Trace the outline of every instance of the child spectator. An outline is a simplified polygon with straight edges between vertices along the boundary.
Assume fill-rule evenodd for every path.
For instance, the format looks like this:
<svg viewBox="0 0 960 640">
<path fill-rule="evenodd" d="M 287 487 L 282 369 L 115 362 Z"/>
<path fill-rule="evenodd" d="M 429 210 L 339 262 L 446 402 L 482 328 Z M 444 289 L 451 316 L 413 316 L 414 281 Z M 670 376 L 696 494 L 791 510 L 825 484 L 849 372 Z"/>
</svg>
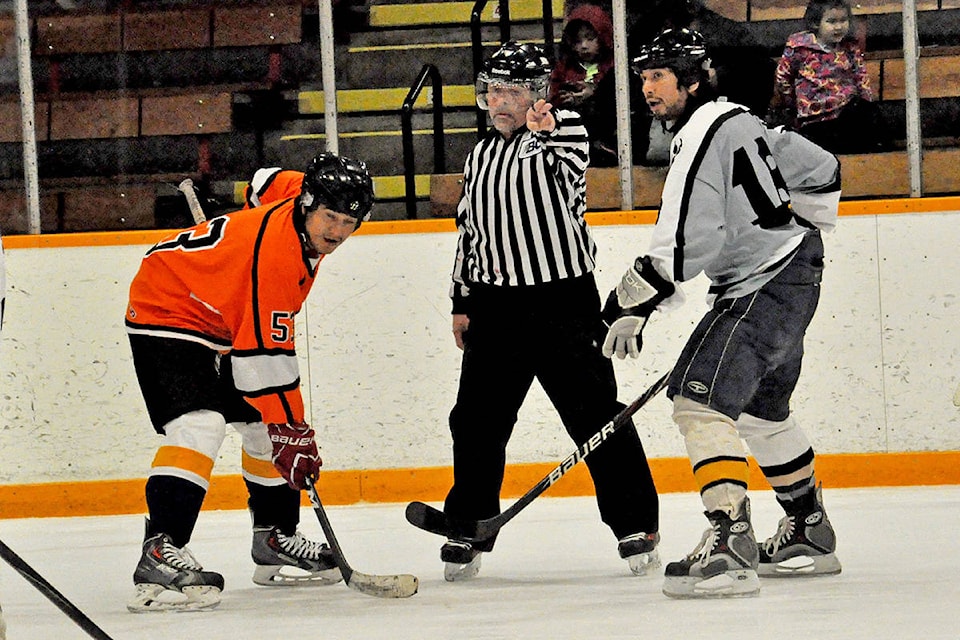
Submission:
<svg viewBox="0 0 960 640">
<path fill-rule="evenodd" d="M 886 142 L 868 78 L 862 51 L 851 34 L 852 10 L 847 0 L 810 0 L 804 15 L 806 30 L 790 35 L 776 69 L 774 93 L 767 118 L 769 124 L 784 124 L 792 127 L 809 139 L 835 153 L 854 153 L 877 149 Z"/>
<path fill-rule="evenodd" d="M 550 77 L 549 102 L 556 108 L 570 109 L 579 113 L 590 137 L 590 161 L 592 166 L 615 166 L 617 162 L 616 142 L 615 91 L 613 68 L 613 34 L 611 17 L 602 7 L 591 4 L 582 4 L 573 9 L 567 18 L 559 47 L 559 57 Z"/>
</svg>

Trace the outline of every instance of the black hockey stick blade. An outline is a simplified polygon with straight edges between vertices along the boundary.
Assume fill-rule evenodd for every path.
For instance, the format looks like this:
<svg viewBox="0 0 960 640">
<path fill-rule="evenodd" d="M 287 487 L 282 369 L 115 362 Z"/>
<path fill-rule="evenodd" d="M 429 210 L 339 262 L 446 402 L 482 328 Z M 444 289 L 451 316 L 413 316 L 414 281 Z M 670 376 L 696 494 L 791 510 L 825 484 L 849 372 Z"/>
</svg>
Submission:
<svg viewBox="0 0 960 640">
<path fill-rule="evenodd" d="M 54 604 L 86 633 L 91 637 L 100 640 L 112 640 L 112 638 L 88 617 L 2 541 L 0 541 L 0 556 L 23 577 Z"/>
<path fill-rule="evenodd" d="M 416 576 L 407 574 L 393 575 L 374 575 L 362 573 L 353 569 L 347 561 L 337 540 L 325 511 L 320 501 L 312 480 L 307 478 L 307 492 L 322 529 L 333 554 L 334 559 L 340 571 L 347 586 L 363 594 L 383 598 L 407 598 L 417 593 L 419 582 Z"/>
<path fill-rule="evenodd" d="M 496 534 L 502 527 L 570 470 L 623 426 L 629 423 L 629 419 L 665 387 L 670 374 L 669 370 L 632 403 L 623 409 L 599 431 L 592 436 L 579 448 L 562 461 L 546 476 L 512 505 L 497 516 L 479 521 L 456 520 L 449 517 L 442 511 L 422 502 L 410 502 L 405 511 L 405 516 L 409 523 L 425 531 L 450 538 L 474 542 L 488 539 Z"/>
<path fill-rule="evenodd" d="M 428 532 L 449 538 L 464 538 L 470 528 L 469 523 L 459 526 L 442 511 L 419 501 L 409 502 L 405 510 L 405 516 L 408 522 L 418 528 Z"/>
</svg>

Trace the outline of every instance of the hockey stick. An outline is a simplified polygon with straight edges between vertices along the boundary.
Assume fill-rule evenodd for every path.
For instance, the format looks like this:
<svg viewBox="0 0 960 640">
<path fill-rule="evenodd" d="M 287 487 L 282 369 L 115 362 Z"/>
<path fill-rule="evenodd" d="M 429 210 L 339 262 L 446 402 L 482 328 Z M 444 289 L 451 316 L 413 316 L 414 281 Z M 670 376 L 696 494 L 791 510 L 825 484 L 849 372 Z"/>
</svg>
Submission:
<svg viewBox="0 0 960 640">
<path fill-rule="evenodd" d="M 628 423 L 630 418 L 665 387 L 670 371 L 660 378 L 636 400 L 622 410 L 599 431 L 592 436 L 579 448 L 568 456 L 516 502 L 497 516 L 477 521 L 452 520 L 442 511 L 421 502 L 412 502 L 407 506 L 405 514 L 408 522 L 423 530 L 450 538 L 468 541 L 482 541 L 496 535 L 501 528 L 528 505 L 604 442 L 615 432 Z"/>
<path fill-rule="evenodd" d="M 391 575 L 372 575 L 355 571 L 348 563 L 337 540 L 325 511 L 320 501 L 312 479 L 308 478 L 306 490 L 337 565 L 347 586 L 367 595 L 384 598 L 405 598 L 416 594 L 418 590 L 418 577 L 409 574 Z"/>
<path fill-rule="evenodd" d="M 195 191 L 192 179 L 186 177 L 178 186 L 178 190 L 182 192 L 186 199 L 195 224 L 199 224 L 205 221 L 206 217 L 201 206 Z"/>
<path fill-rule="evenodd" d="M 0 540 L 0 556 L 23 577 L 36 588 L 91 637 L 100 640 L 112 640 L 112 638 L 91 620 L 27 563 L 4 543 Z"/>
</svg>

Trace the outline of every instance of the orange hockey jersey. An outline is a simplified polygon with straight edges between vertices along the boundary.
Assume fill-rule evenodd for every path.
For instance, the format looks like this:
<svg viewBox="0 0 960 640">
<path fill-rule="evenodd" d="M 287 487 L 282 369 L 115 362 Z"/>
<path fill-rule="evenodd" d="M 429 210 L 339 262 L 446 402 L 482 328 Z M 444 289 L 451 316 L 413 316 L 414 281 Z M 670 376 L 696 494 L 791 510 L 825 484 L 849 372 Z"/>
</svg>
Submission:
<svg viewBox="0 0 960 640">
<path fill-rule="evenodd" d="M 244 208 L 248 209 L 288 198 L 296 197 L 300 194 L 304 173 L 297 171 L 283 170 L 278 167 L 258 169 L 245 190 L 244 197 L 245 201 Z"/>
<path fill-rule="evenodd" d="M 148 251 L 132 283 L 125 321 L 127 332 L 199 342 L 223 353 L 230 352 L 235 386 L 261 414 L 264 422 L 288 423 L 304 421 L 304 410 L 294 340 L 294 319 L 311 289 L 320 259 L 310 259 L 304 251 L 292 218 L 296 199 L 287 199 L 280 202 L 217 217 L 163 239 Z"/>
</svg>

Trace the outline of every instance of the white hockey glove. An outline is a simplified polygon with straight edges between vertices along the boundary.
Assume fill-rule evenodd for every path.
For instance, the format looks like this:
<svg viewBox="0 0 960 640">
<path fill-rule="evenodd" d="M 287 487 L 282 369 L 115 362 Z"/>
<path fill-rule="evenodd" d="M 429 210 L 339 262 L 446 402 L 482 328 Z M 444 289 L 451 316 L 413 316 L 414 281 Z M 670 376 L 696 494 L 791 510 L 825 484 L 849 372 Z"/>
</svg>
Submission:
<svg viewBox="0 0 960 640">
<path fill-rule="evenodd" d="M 641 333 L 650 315 L 661 301 L 673 295 L 675 288 L 673 283 L 663 278 L 654 268 L 649 257 L 641 256 L 627 271 L 614 291 L 610 293 L 604 307 L 602 314 L 608 330 L 602 349 L 603 355 L 609 358 L 616 354 L 618 358 L 622 359 L 629 355 L 634 358 L 638 356 L 642 348 L 642 340 Z"/>
<path fill-rule="evenodd" d="M 602 352 L 604 356 L 609 358 L 615 355 L 620 359 L 624 359 L 628 355 L 632 358 L 637 358 L 642 348 L 642 339 L 641 332 L 649 318 L 645 317 L 626 315 L 617 319 L 610 325 L 602 347 Z"/>
</svg>

